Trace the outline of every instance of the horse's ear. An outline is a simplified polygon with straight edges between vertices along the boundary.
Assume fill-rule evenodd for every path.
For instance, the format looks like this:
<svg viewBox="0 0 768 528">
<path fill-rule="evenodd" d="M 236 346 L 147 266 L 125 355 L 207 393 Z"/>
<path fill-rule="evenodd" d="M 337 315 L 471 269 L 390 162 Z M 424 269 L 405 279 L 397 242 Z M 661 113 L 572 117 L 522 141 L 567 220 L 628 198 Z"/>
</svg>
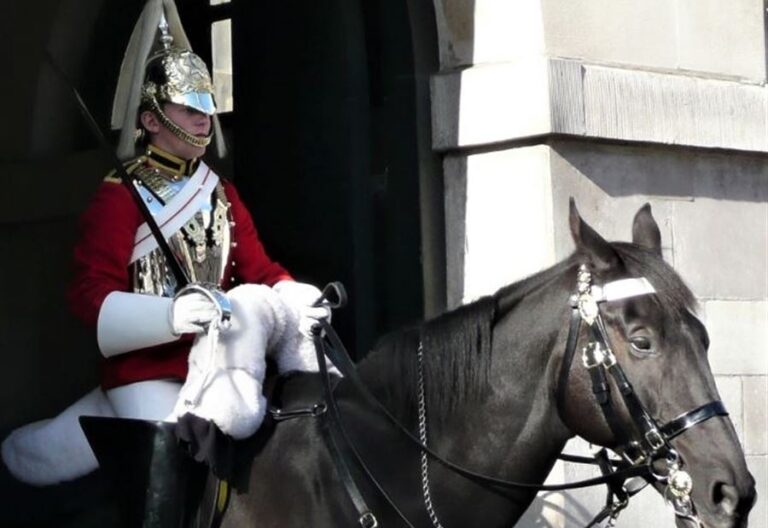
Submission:
<svg viewBox="0 0 768 528">
<path fill-rule="evenodd" d="M 574 199 L 571 196 L 569 204 L 570 209 L 569 214 L 569 219 L 571 234 L 577 249 L 580 252 L 588 258 L 593 268 L 597 270 L 605 270 L 611 268 L 617 264 L 618 260 L 618 256 L 610 244 L 581 218 L 576 207 Z"/>
<path fill-rule="evenodd" d="M 657 224 L 652 214 L 650 204 L 647 203 L 639 209 L 634 218 L 632 227 L 633 243 L 634 243 L 661 256 L 661 235 Z"/>
</svg>

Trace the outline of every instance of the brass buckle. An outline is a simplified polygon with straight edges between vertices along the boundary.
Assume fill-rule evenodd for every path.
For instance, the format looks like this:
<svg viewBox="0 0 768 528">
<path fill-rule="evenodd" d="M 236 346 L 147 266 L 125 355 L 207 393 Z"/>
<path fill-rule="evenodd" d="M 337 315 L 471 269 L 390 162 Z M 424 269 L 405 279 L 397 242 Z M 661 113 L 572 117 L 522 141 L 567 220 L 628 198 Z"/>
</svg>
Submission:
<svg viewBox="0 0 768 528">
<path fill-rule="evenodd" d="M 592 341 L 585 346 L 582 351 L 582 362 L 585 368 L 590 369 L 598 367 L 606 361 L 606 350 L 601 346 L 599 342 Z"/>
<path fill-rule="evenodd" d="M 644 434 L 647 443 L 651 447 L 654 452 L 659 450 L 663 447 L 665 442 L 663 437 L 658 429 L 654 428 Z"/>
</svg>

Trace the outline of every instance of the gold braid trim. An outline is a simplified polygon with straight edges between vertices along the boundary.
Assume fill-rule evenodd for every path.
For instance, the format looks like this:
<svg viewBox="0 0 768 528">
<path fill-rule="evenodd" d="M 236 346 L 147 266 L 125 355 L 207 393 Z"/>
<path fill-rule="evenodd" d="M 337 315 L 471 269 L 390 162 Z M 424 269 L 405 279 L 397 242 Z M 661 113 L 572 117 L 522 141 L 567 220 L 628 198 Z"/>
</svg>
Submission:
<svg viewBox="0 0 768 528">
<path fill-rule="evenodd" d="M 124 166 L 126 167 L 126 171 L 130 176 L 142 162 L 143 164 L 144 157 L 140 157 L 124 163 Z M 103 181 L 108 183 L 112 183 L 121 184 L 123 181 L 121 177 L 117 175 L 117 171 L 115 169 L 111 169 L 107 174 Z"/>
</svg>

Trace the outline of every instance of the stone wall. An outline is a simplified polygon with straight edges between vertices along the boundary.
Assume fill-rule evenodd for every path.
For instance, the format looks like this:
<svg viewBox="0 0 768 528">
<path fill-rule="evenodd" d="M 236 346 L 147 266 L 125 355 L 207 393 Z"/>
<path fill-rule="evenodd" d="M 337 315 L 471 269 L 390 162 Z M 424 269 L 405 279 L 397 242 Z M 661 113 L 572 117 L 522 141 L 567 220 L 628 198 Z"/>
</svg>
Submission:
<svg viewBox="0 0 768 528">
<path fill-rule="evenodd" d="M 768 528 L 768 125 L 768 102 L 763 1 L 735 0 L 726 11 L 715 1 L 530 1 L 524 2 L 436 0 L 442 71 L 433 77 L 433 147 L 444 156 L 448 301 L 453 307 L 554 263 L 572 250 L 567 221 L 567 199 L 573 195 L 585 219 L 609 239 L 629 240 L 633 213 L 648 201 L 662 230 L 664 255 L 693 289 L 711 338 L 710 364 L 758 484 L 758 501 L 749 526 Z M 519 526 L 582 526 L 603 506 L 604 490 L 598 489 L 542 496 Z M 641 492 L 621 519 L 619 526 L 673 526 L 672 515 L 657 493 Z M 588 477 L 591 470 L 567 464 L 557 466 L 550 478 L 554 482 Z M 586 453 L 588 446 L 576 440 L 567 449 Z"/>
</svg>

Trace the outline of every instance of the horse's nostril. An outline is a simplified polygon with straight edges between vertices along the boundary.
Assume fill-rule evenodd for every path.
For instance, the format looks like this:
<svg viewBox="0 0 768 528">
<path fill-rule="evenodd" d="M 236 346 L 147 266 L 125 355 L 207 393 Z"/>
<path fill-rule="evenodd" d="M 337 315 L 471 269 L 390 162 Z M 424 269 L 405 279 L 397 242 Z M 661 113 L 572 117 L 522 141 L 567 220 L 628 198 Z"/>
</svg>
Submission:
<svg viewBox="0 0 768 528">
<path fill-rule="evenodd" d="M 736 487 L 722 482 L 716 482 L 712 489 L 712 498 L 713 502 L 721 512 L 728 516 L 732 516 L 737 510 L 739 503 L 739 495 Z"/>
<path fill-rule="evenodd" d="M 756 502 L 757 498 L 757 494 L 754 479 L 750 476 L 752 483 L 747 489 L 746 493 L 742 496 L 737 509 L 737 513 L 745 519 L 746 519 L 749 512 L 752 508 Z"/>
</svg>

